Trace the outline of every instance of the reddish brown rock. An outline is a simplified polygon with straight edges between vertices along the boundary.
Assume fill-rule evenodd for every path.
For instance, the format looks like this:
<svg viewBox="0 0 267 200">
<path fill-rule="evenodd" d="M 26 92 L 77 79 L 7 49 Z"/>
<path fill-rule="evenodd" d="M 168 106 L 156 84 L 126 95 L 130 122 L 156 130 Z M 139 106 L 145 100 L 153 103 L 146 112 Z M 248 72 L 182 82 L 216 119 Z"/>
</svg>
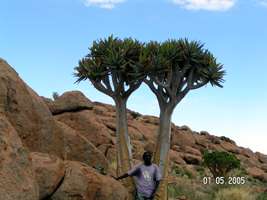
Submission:
<svg viewBox="0 0 267 200">
<path fill-rule="evenodd" d="M 181 156 L 181 154 L 176 151 L 172 150 L 170 150 L 169 153 L 169 157 L 171 162 L 173 162 L 177 164 L 186 164 L 186 163 Z"/>
<path fill-rule="evenodd" d="M 97 147 L 102 144 L 111 144 L 112 142 L 111 136 L 108 129 L 94 113 L 93 111 L 89 110 L 82 110 L 84 111 L 74 112 L 75 113 L 69 112 L 58 115 L 55 116 L 55 119 L 64 123 L 82 135 L 91 142 Z"/>
<path fill-rule="evenodd" d="M 202 157 L 186 153 L 184 153 L 183 152 L 182 157 L 187 164 L 198 165 L 201 163 L 202 159 Z"/>
<path fill-rule="evenodd" d="M 249 158 L 252 157 L 254 157 L 255 156 L 253 152 L 253 151 L 248 148 L 245 148 L 241 147 L 240 150 L 240 154 L 241 154 Z"/>
<path fill-rule="evenodd" d="M 247 169 L 247 173 L 251 176 L 260 180 L 263 181 L 267 182 L 267 175 L 263 170 L 256 167 L 252 167 Z"/>
<path fill-rule="evenodd" d="M 200 156 L 201 158 L 202 154 L 198 149 L 188 146 L 182 146 L 181 148 L 181 152 L 183 152 L 194 155 L 199 156 Z"/>
<path fill-rule="evenodd" d="M 222 136 L 219 138 L 223 141 L 236 145 L 236 143 L 234 141 L 227 137 L 223 136 Z"/>
<path fill-rule="evenodd" d="M 241 161 L 243 167 L 247 168 L 254 167 L 260 168 L 261 164 L 260 163 L 256 158 L 256 157 L 247 158 L 246 156 L 239 154 L 235 156 Z"/>
<path fill-rule="evenodd" d="M 195 138 L 195 144 L 196 144 L 198 148 L 203 149 L 201 148 L 205 149 L 209 149 L 210 145 L 211 146 L 210 142 L 208 138 L 210 136 L 202 135 L 196 135 Z"/>
<path fill-rule="evenodd" d="M 144 138 L 144 137 L 140 131 L 135 127 L 133 127 L 130 125 L 129 124 L 128 129 L 129 135 L 132 141 L 133 140 L 143 140 Z"/>
<path fill-rule="evenodd" d="M 35 169 L 36 178 L 38 182 L 39 188 L 39 199 L 43 199 L 47 198 L 53 194 L 53 193 L 57 188 L 60 183 L 60 182 L 64 177 L 65 171 L 65 167 L 63 161 L 57 157 L 42 153 L 36 152 L 32 152 L 31 155 L 34 171 Z"/>
<path fill-rule="evenodd" d="M 18 135 L 15 130 L 8 121 L 6 117 L 0 113 L 0 200 L 38 200 L 39 198 L 38 185 L 35 179 L 35 175 L 31 162 L 29 158 L 29 153 L 27 149 L 23 147 L 22 143 Z"/>
<path fill-rule="evenodd" d="M 239 148 L 235 145 L 233 143 L 222 141 L 220 145 L 221 147 L 227 151 L 232 153 L 239 154 L 241 152 Z"/>
<path fill-rule="evenodd" d="M 196 142 L 195 138 L 192 133 L 187 130 L 188 131 L 180 130 L 176 130 L 172 132 L 172 138 L 171 145 L 186 146 L 194 146 Z"/>
<path fill-rule="evenodd" d="M 265 155 L 259 152 L 256 152 L 255 154 L 260 162 L 263 163 L 267 163 L 267 155 Z"/>
<path fill-rule="evenodd" d="M 142 139 L 147 141 L 151 141 L 155 142 L 156 141 L 156 137 L 158 129 L 158 126 L 151 124 L 147 123 L 143 123 L 139 118 L 135 120 L 129 120 L 128 122 L 129 126 L 133 127 L 134 128 L 142 135 Z"/>
<path fill-rule="evenodd" d="M 152 124 L 155 125 L 159 125 L 159 118 L 154 116 L 143 115 L 145 116 L 141 116 L 137 119 L 140 121 L 144 123 Z"/>
<path fill-rule="evenodd" d="M 58 124 L 61 128 L 64 135 L 64 148 L 65 150 L 64 159 L 69 160 L 79 161 L 96 168 L 102 169 L 106 171 L 108 167 L 108 162 L 103 153 L 98 149 L 88 140 L 85 137 L 63 123 L 62 122 L 58 122 Z"/>
<path fill-rule="evenodd" d="M 154 151 L 156 147 L 156 146 L 155 142 L 151 141 L 146 141 L 146 143 L 144 147 L 144 150 L 147 151 L 154 152 Z"/>
<path fill-rule="evenodd" d="M 116 118 L 116 111 L 114 106 L 109 105 L 98 102 L 94 102 L 93 112 L 98 116 L 103 117 Z"/>
<path fill-rule="evenodd" d="M 216 151 L 225 151 L 225 149 L 219 145 L 213 144 L 209 144 L 207 148 L 207 149 L 211 150 Z M 206 149 L 203 149 L 202 151 L 203 153 Z"/>
<path fill-rule="evenodd" d="M 266 173 L 267 173 L 267 164 L 263 164 L 259 167 Z"/>
<path fill-rule="evenodd" d="M 63 183 L 61 185 L 52 197 L 51 200 L 111 200 L 126 200 L 128 194 L 126 190 L 119 181 L 115 181 L 112 177 L 104 176 L 98 173 L 94 169 L 87 166 L 79 162 L 67 161 L 65 163 L 66 167 L 66 171 Z"/>
<path fill-rule="evenodd" d="M 141 142 L 136 140 L 132 140 L 131 142 L 132 144 L 133 150 L 132 148 L 133 154 L 133 158 L 137 159 L 142 160 L 142 156 L 144 152 L 144 144 Z"/>
<path fill-rule="evenodd" d="M 66 112 L 74 112 L 82 110 L 91 109 L 93 108 L 93 105 L 91 101 L 87 98 L 86 98 L 84 94 L 79 91 L 69 91 L 71 92 L 66 92 L 53 101 L 49 101 L 47 100 L 46 102 L 53 115 L 58 114 Z"/>
<path fill-rule="evenodd" d="M 62 146 L 62 135 L 58 130 L 55 123 L 53 118 L 49 110 L 46 105 L 40 97 L 20 79 L 17 73 L 4 61 L 0 59 L 0 112 L 4 113 L 9 121 L 15 129 L 20 137 L 24 145 L 28 147 L 32 151 L 45 152 L 62 156 L 63 151 Z"/>
</svg>

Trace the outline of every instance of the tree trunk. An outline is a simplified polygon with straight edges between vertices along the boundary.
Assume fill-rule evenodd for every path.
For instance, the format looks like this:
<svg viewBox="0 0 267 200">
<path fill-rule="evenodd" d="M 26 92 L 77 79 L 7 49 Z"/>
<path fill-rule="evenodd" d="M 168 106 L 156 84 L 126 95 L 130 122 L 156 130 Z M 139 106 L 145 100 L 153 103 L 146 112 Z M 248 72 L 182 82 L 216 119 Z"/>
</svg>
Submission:
<svg viewBox="0 0 267 200">
<path fill-rule="evenodd" d="M 127 115 L 126 104 L 127 100 L 125 99 L 119 99 L 121 100 L 116 100 L 116 129 L 117 149 L 117 176 L 119 176 L 125 173 L 130 169 L 132 168 L 132 155 L 130 139 L 128 132 Z M 133 199 L 131 194 L 133 194 L 135 189 L 134 181 L 130 176 L 122 181 L 124 185 L 128 190 L 130 194 L 130 199 Z"/>
<path fill-rule="evenodd" d="M 160 112 L 160 122 L 159 126 L 158 137 L 155 154 L 154 157 L 154 162 L 159 165 L 160 170 L 162 175 L 162 179 L 159 186 L 158 190 L 155 196 L 155 200 L 167 200 L 168 198 L 167 188 L 168 184 L 168 176 L 169 156 L 170 143 L 171 131 L 171 119 L 172 111 L 166 108 L 162 108 Z"/>
</svg>

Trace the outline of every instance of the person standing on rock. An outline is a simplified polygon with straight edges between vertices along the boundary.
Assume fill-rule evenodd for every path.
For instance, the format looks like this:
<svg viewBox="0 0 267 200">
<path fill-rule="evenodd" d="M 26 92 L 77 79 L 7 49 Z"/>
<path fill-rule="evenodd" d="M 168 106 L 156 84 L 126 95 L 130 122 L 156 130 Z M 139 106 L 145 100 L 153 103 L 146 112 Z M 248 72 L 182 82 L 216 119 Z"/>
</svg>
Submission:
<svg viewBox="0 0 267 200">
<path fill-rule="evenodd" d="M 151 162 L 152 157 L 152 153 L 147 151 L 143 155 L 143 160 L 144 162 L 134 167 L 125 174 L 115 179 L 118 180 L 125 178 L 129 176 L 134 176 L 136 181 L 136 194 L 135 199 L 138 200 L 153 200 L 155 194 L 158 187 L 160 181 L 162 177 L 160 171 L 159 167 Z"/>
</svg>

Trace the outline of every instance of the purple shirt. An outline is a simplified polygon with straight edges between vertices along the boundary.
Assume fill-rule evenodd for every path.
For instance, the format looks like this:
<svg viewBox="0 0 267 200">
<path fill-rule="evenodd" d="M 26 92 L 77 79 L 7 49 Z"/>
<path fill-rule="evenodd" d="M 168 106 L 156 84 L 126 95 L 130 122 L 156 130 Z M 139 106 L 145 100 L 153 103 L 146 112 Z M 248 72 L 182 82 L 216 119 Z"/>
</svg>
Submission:
<svg viewBox="0 0 267 200">
<path fill-rule="evenodd" d="M 137 189 L 138 192 L 143 194 L 146 197 L 150 197 L 155 189 L 156 184 L 156 180 L 157 181 L 161 180 L 161 175 L 159 167 L 155 164 L 151 164 L 150 166 L 147 166 L 142 163 L 137 165 L 126 173 L 130 176 L 135 176 L 136 185 Z"/>
</svg>

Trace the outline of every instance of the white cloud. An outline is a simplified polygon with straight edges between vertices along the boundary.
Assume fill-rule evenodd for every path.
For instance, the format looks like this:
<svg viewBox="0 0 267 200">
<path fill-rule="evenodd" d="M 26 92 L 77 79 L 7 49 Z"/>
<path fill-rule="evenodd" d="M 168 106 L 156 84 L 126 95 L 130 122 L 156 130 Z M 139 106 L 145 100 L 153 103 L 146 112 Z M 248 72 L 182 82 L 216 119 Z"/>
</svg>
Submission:
<svg viewBox="0 0 267 200">
<path fill-rule="evenodd" d="M 267 7 L 267 0 L 259 0 L 259 3 L 262 5 Z"/>
<path fill-rule="evenodd" d="M 236 1 L 237 0 L 172 0 L 174 4 L 180 5 L 186 9 L 193 10 L 201 10 L 218 11 L 224 11 L 228 10 L 233 7 Z"/>
<path fill-rule="evenodd" d="M 85 5 L 88 6 L 96 6 L 107 9 L 113 9 L 116 5 L 117 4 L 122 3 L 126 0 L 84 0 Z"/>
</svg>

